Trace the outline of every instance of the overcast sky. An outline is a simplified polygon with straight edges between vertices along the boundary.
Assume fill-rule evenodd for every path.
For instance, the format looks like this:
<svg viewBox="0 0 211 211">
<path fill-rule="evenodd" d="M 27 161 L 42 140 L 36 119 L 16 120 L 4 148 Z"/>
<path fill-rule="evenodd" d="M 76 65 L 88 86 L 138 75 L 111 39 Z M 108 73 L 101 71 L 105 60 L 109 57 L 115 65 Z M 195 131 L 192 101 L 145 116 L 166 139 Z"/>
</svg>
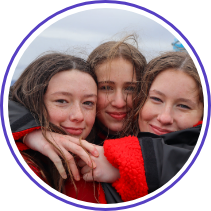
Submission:
<svg viewBox="0 0 211 211">
<path fill-rule="evenodd" d="M 96 47 L 103 42 L 111 40 L 117 40 L 125 35 L 135 32 L 139 35 L 139 45 L 140 51 L 144 54 L 148 61 L 158 55 L 160 52 L 173 50 L 171 43 L 174 42 L 174 36 L 163 27 L 154 21 L 141 15 L 128 11 L 117 9 L 93 9 L 86 11 L 80 12 L 76 14 L 68 16 L 50 26 L 33 41 L 24 53 L 19 62 L 15 71 L 13 78 L 15 80 L 19 77 L 20 73 L 25 69 L 27 65 L 33 61 L 39 55 L 44 52 L 53 50 L 67 51 L 72 54 L 86 58 L 87 55 Z M 83 52 L 83 54 L 79 54 L 78 52 Z M 32 26 L 33 29 L 36 26 Z"/>
</svg>

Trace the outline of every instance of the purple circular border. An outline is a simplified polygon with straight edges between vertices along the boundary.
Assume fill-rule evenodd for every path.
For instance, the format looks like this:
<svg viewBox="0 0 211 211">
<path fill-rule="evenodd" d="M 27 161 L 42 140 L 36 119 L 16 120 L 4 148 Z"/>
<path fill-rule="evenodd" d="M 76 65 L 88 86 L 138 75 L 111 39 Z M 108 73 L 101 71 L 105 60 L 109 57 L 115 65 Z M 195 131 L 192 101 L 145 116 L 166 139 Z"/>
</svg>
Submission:
<svg viewBox="0 0 211 211">
<path fill-rule="evenodd" d="M 204 144 L 207 134 L 209 126 L 210 120 L 210 90 L 208 81 L 205 70 L 201 61 L 198 55 L 193 47 L 186 37 L 172 24 L 167 20 L 161 16 L 154 12 L 138 5 L 126 2 L 120 1 L 112 1 L 108 0 L 106 1 L 89 1 L 80 3 L 66 8 L 55 13 L 44 20 L 40 23 L 32 30 L 29 33 L 23 40 L 18 47 L 12 57 L 8 65 L 3 81 L 1 92 L 1 97 L 0 101 L 1 109 L 1 119 L 3 130 L 7 143 L 12 154 L 18 164 L 26 175 L 40 188 L 50 195 L 59 200 L 66 203 L 77 207 L 82 208 L 93 210 L 120 210 L 129 208 L 137 206 L 143 204 L 152 200 L 156 198 L 164 193 L 174 186 L 188 171 L 195 161 L 199 154 Z M 104 4 L 104 3 L 124 5 L 136 8 L 142 10 L 151 14 L 157 17 L 162 20 L 174 29 L 186 42 L 191 49 L 195 56 L 201 68 L 204 78 L 206 85 L 207 91 L 208 105 L 208 109 L 207 120 L 204 134 L 200 145 L 198 149 L 196 154 L 191 162 L 182 174 L 170 185 L 162 191 L 155 195 L 147 199 L 137 203 L 130 205 L 120 207 L 112 208 L 102 208 L 80 205 L 66 200 L 52 193 L 42 186 L 27 172 L 18 159 L 13 150 L 8 137 L 5 126 L 4 122 L 3 103 L 3 99 L 5 87 L 6 80 L 11 66 L 16 56 L 23 45 L 30 36 L 41 26 L 51 19 L 60 14 L 69 10 L 79 7 L 87 5 L 98 4 Z"/>
</svg>

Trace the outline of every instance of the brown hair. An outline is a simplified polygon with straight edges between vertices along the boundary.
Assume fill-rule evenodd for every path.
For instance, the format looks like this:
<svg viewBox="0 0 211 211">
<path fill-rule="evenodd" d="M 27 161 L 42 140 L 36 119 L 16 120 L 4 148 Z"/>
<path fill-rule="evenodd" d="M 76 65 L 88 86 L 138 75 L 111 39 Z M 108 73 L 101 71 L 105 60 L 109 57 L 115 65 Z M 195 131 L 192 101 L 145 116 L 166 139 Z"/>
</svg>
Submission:
<svg viewBox="0 0 211 211">
<path fill-rule="evenodd" d="M 195 80 L 199 94 L 199 101 L 203 103 L 203 95 L 201 81 L 198 72 L 194 63 L 189 54 L 185 52 L 166 52 L 160 56 L 153 59 L 149 62 L 146 68 L 145 73 L 143 77 L 142 89 L 142 93 L 139 96 L 139 101 L 141 102 L 135 116 L 134 115 L 134 120 L 138 125 L 138 118 L 140 110 L 144 104 L 146 100 L 149 93 L 150 88 L 153 82 L 159 73 L 168 69 L 172 69 L 184 72 L 190 76 Z M 136 136 L 138 131 L 135 132 Z"/>
<path fill-rule="evenodd" d="M 43 135 L 49 143 L 53 145 L 61 154 L 65 163 L 66 169 L 69 173 L 74 185 L 74 183 L 70 169 L 67 161 L 61 150 L 50 141 L 46 136 L 46 132 L 47 130 L 55 132 L 62 134 L 66 134 L 66 132 L 57 126 L 49 122 L 49 117 L 47 109 L 44 103 L 44 95 L 47 89 L 49 83 L 52 77 L 56 74 L 63 71 L 67 71 L 75 69 L 88 74 L 92 77 L 97 85 L 97 80 L 96 76 L 86 61 L 80 58 L 69 55 L 67 54 L 54 52 L 52 53 L 46 53 L 40 56 L 29 65 L 24 71 L 19 78 L 11 88 L 11 99 L 21 104 L 29 110 L 40 123 Z M 58 176 L 55 176 L 54 185 L 57 190 L 61 191 L 62 179 L 58 172 L 54 170 Z"/>
<path fill-rule="evenodd" d="M 145 67 L 147 63 L 145 58 L 142 54 L 138 49 L 138 44 L 137 39 L 135 33 L 134 35 L 130 35 L 119 41 L 112 41 L 106 42 L 100 45 L 92 51 L 88 58 L 88 61 L 92 69 L 96 72 L 96 69 L 102 64 L 106 62 L 110 62 L 115 59 L 120 58 L 121 58 L 129 62 L 133 65 L 133 75 L 136 74 L 137 86 L 136 92 L 134 92 L 133 97 L 133 104 L 131 112 L 129 113 L 127 118 L 128 118 L 134 115 L 134 111 L 135 109 L 139 103 L 135 100 L 138 93 L 140 92 L 141 88 L 141 83 Z M 125 124 L 124 123 L 123 128 L 125 128 L 122 132 L 124 131 L 124 133 L 121 133 L 121 136 L 129 135 L 131 132 L 131 128 L 133 128 L 133 122 L 128 123 L 130 124 Z M 131 43 L 130 45 L 129 41 L 133 41 L 132 45 Z"/>
</svg>

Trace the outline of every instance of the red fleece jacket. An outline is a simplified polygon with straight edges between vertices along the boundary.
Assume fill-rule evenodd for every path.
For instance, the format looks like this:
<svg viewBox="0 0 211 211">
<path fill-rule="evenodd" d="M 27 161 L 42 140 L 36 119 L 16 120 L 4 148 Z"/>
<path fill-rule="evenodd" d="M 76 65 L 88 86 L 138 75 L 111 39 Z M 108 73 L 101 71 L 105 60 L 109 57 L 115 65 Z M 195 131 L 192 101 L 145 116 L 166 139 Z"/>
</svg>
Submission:
<svg viewBox="0 0 211 211">
<path fill-rule="evenodd" d="M 116 181 L 112 185 L 117 191 L 120 195 L 123 201 L 128 201 L 136 199 L 144 196 L 148 194 L 148 188 L 146 180 L 144 165 L 144 160 L 143 160 L 141 148 L 137 137 L 130 136 L 125 138 L 117 139 L 112 139 L 104 141 L 104 153 L 110 163 L 115 167 L 119 169 L 121 177 Z"/>
</svg>

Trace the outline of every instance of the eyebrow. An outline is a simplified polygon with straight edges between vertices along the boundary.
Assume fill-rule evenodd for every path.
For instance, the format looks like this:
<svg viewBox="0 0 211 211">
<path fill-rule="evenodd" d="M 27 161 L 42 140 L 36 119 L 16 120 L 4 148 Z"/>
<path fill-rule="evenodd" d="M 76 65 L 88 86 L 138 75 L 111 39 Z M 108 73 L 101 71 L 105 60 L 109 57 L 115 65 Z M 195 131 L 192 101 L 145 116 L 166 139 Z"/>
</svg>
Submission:
<svg viewBox="0 0 211 211">
<path fill-rule="evenodd" d="M 154 89 L 155 90 L 150 90 L 149 93 L 153 92 L 152 93 L 154 92 L 162 96 L 165 96 L 165 94 L 159 91 Z"/>
<path fill-rule="evenodd" d="M 97 83 L 100 84 L 106 84 L 104 83 L 116 84 L 112 81 L 101 81 Z"/>
<path fill-rule="evenodd" d="M 54 95 L 61 95 L 72 96 L 72 94 L 68 92 L 55 92 L 51 94 Z M 87 94 L 83 96 L 86 97 L 96 97 L 97 99 L 97 95 L 95 94 Z"/>
<path fill-rule="evenodd" d="M 97 83 L 100 84 L 109 84 L 107 83 L 111 84 L 115 84 L 115 82 L 111 81 L 101 81 Z M 136 82 L 126 82 L 123 84 L 130 85 L 135 85 L 138 83 Z"/>
<path fill-rule="evenodd" d="M 193 106 L 196 106 L 198 104 L 189 99 L 185 98 L 178 98 L 180 99 L 176 99 L 179 101 L 189 103 Z M 154 90 L 149 91 L 149 93 L 152 92 L 153 93 L 154 92 L 162 96 L 165 96 L 165 94 L 159 91 L 154 89 Z"/>
</svg>

